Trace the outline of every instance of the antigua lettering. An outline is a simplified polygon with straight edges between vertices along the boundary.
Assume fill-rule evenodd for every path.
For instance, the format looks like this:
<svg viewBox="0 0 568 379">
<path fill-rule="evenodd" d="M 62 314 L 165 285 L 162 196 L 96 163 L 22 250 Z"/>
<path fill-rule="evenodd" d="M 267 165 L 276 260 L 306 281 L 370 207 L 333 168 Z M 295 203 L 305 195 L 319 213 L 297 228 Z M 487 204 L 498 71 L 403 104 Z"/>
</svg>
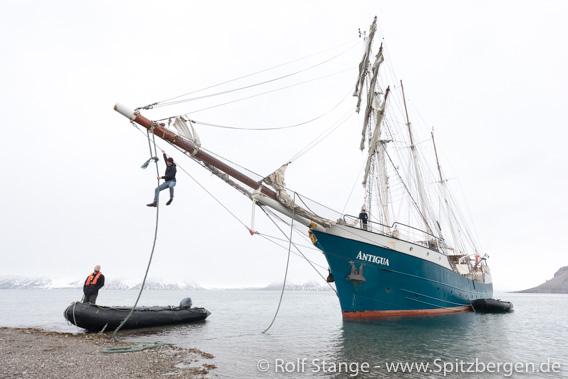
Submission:
<svg viewBox="0 0 568 379">
<path fill-rule="evenodd" d="M 357 256 L 356 259 L 374 263 L 382 265 L 389 266 L 389 262 L 388 259 L 378 256 L 363 253 L 360 251 Z"/>
</svg>

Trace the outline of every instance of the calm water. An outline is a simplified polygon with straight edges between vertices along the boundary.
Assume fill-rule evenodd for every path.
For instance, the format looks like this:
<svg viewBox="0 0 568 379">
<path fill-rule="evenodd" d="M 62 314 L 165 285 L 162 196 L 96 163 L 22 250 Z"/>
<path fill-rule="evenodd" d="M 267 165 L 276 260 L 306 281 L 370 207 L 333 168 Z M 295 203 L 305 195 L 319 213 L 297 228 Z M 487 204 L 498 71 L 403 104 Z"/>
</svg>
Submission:
<svg viewBox="0 0 568 379">
<path fill-rule="evenodd" d="M 196 347 L 215 356 L 213 376 L 222 378 L 277 377 L 287 378 L 306 377 L 355 377 L 454 378 L 568 378 L 568 295 L 496 294 L 495 298 L 510 300 L 515 304 L 515 312 L 501 315 L 486 315 L 471 313 L 433 317 L 403 318 L 373 322 L 342 322 L 338 302 L 333 292 L 286 292 L 276 321 L 268 333 L 262 333 L 269 325 L 277 308 L 280 293 L 269 291 L 145 291 L 138 305 L 177 305 L 182 298 L 190 296 L 195 306 L 205 307 L 213 313 L 204 323 L 140 331 L 120 331 L 119 338 L 128 340 L 169 342 L 186 347 Z M 0 326 L 21 327 L 38 327 L 50 330 L 81 333 L 76 327 L 67 324 L 62 314 L 67 305 L 81 297 L 81 292 L 76 290 L 0 290 Z M 105 305 L 134 305 L 138 291 L 102 290 L 97 303 Z M 387 364 L 414 364 L 413 373 L 402 373 L 400 365 L 396 374 Z M 419 363 L 429 364 L 426 372 L 417 373 Z M 256 367 L 267 365 L 269 370 L 262 372 Z"/>
</svg>

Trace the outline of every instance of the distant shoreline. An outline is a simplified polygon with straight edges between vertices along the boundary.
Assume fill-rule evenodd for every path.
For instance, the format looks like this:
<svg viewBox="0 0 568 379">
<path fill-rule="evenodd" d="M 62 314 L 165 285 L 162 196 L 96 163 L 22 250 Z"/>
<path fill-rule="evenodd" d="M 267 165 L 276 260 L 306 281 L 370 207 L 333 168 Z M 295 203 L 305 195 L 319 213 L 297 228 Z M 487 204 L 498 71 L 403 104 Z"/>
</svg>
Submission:
<svg viewBox="0 0 568 379">
<path fill-rule="evenodd" d="M 11 275 L 0 275 L 0 289 L 33 289 L 82 290 L 83 284 L 83 280 L 75 281 L 70 281 L 45 277 L 42 278 L 26 277 Z M 145 282 L 144 290 L 210 290 L 282 290 L 282 282 L 276 282 L 256 287 L 251 286 L 236 288 L 204 287 L 194 282 L 188 282 L 180 280 L 164 280 L 151 278 Z M 286 283 L 286 290 L 291 291 L 332 291 L 333 289 L 326 283 L 311 281 L 299 283 Z M 140 290 L 142 282 L 136 280 L 126 279 L 115 279 L 113 280 L 107 280 L 104 287 L 105 290 Z"/>
<path fill-rule="evenodd" d="M 127 377 L 157 378 L 166 375 L 171 378 L 203 378 L 216 368 L 212 361 L 214 356 L 194 348 L 184 348 L 173 346 L 166 346 L 134 352 L 116 354 L 102 353 L 103 349 L 112 347 L 129 346 L 129 343 L 115 342 L 109 334 L 78 334 L 53 332 L 35 328 L 18 328 L 0 327 L 0 359 L 2 363 L 0 370 L 0 377 L 29 377 L 82 379 L 86 377 L 103 377 L 107 379 L 120 379 Z"/>
</svg>

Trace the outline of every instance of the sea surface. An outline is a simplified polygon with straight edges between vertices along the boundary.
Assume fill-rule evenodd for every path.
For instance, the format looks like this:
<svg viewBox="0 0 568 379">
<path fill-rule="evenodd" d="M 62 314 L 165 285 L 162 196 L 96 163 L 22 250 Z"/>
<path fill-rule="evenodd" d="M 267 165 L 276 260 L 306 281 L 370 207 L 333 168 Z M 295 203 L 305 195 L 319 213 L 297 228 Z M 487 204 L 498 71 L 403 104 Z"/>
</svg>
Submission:
<svg viewBox="0 0 568 379">
<path fill-rule="evenodd" d="M 212 313 L 206 321 L 195 324 L 138 331 L 120 331 L 117 337 L 124 340 L 174 343 L 179 346 L 196 348 L 214 355 L 213 363 L 218 367 L 210 373 L 213 378 L 299 378 L 303 377 L 356 378 L 568 378 L 568 295 L 496 293 L 494 297 L 514 302 L 515 311 L 508 314 L 489 314 L 467 313 L 451 315 L 391 319 L 371 322 L 343 322 L 337 298 L 332 291 L 317 292 L 285 291 L 277 317 L 270 329 L 265 332 L 275 316 L 280 297 L 280 291 L 202 290 L 197 291 L 166 290 L 144 291 L 138 305 L 178 305 L 181 299 L 191 296 L 194 306 L 204 307 Z M 0 290 L 0 326 L 15 327 L 34 327 L 63 332 L 84 333 L 64 319 L 63 312 L 70 303 L 81 298 L 81 290 Z M 136 290 L 103 290 L 99 293 L 98 304 L 132 306 L 139 294 Z"/>
</svg>

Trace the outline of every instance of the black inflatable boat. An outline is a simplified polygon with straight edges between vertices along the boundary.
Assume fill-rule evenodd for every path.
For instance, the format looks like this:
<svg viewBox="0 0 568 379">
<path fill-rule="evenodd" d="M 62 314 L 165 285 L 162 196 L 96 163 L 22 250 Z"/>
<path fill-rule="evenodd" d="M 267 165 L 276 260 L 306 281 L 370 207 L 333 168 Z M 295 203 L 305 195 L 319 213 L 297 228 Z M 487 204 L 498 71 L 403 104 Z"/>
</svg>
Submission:
<svg viewBox="0 0 568 379">
<path fill-rule="evenodd" d="M 505 313 L 513 311 L 514 306 L 511 302 L 494 299 L 478 299 L 471 302 L 472 309 L 476 312 L 485 313 Z"/>
<path fill-rule="evenodd" d="M 158 307 L 160 306 L 136 308 L 128 320 L 121 329 L 129 329 L 150 327 L 189 323 L 206 319 L 211 313 L 205 309 L 197 307 L 191 307 L 191 299 L 187 298 L 182 301 L 178 307 L 174 306 Z M 126 307 L 108 306 L 104 306 L 88 303 L 74 302 L 65 309 L 64 316 L 70 323 L 90 331 L 112 330 L 116 329 L 129 313 L 132 308 Z"/>
</svg>

